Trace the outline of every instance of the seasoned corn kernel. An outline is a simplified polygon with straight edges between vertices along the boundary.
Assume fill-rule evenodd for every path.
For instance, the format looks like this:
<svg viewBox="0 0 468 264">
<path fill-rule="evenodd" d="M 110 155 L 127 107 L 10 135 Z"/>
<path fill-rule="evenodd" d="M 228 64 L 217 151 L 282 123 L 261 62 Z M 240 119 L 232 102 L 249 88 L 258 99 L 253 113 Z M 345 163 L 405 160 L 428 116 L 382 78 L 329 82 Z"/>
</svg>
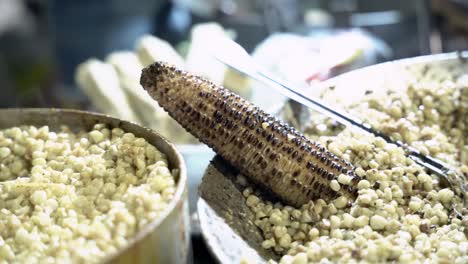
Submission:
<svg viewBox="0 0 468 264">
<path fill-rule="evenodd" d="M 146 224 L 158 217 L 172 199 L 175 192 L 175 173 L 168 170 L 166 157 L 144 140 L 117 128 L 111 131 L 103 124 L 97 124 L 91 132 L 71 133 L 67 127 L 62 127 L 60 131 L 50 131 L 47 126 L 36 128 L 31 126 L 0 130 L 0 264 L 4 261 L 15 263 L 49 263 L 53 262 L 68 263 L 95 263 L 126 245 L 128 240 Z"/>
<path fill-rule="evenodd" d="M 337 180 L 333 180 L 330 182 L 330 186 L 332 190 L 337 192 L 338 191 L 340 190 L 340 185 Z"/>
</svg>

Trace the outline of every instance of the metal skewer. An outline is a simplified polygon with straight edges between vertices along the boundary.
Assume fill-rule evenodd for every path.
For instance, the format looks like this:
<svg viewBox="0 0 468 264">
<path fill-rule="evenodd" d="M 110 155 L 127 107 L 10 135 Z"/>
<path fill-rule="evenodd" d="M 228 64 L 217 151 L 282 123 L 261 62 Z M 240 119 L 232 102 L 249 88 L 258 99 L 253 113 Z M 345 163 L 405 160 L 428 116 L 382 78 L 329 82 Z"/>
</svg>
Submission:
<svg viewBox="0 0 468 264">
<path fill-rule="evenodd" d="M 376 136 L 382 138 L 388 143 L 394 144 L 404 149 L 406 155 L 418 164 L 440 177 L 441 180 L 457 193 L 457 188 L 453 188 L 454 184 L 447 175 L 455 174 L 455 170 L 445 163 L 437 159 L 423 154 L 416 149 L 400 141 L 395 141 L 381 132 L 374 129 L 368 124 L 359 119 L 328 105 L 319 99 L 307 96 L 293 85 L 291 85 L 286 81 L 277 78 L 259 68 L 247 52 L 235 42 L 230 41 L 222 44 L 230 46 L 231 50 L 235 50 L 236 52 L 222 53 L 214 51 L 214 57 L 219 61 L 229 67 L 251 78 L 259 81 L 274 88 L 284 95 L 293 100 L 317 111 L 347 126 L 351 125 Z"/>
</svg>

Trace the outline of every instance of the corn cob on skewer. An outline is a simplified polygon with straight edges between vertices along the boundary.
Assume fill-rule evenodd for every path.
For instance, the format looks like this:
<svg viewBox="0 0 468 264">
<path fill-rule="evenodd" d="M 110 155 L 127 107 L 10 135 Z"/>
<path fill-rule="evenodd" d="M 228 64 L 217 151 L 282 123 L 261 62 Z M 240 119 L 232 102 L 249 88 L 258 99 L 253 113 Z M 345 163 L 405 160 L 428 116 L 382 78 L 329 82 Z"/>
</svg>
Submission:
<svg viewBox="0 0 468 264">
<path fill-rule="evenodd" d="M 175 67 L 161 62 L 156 62 L 143 70 L 140 82 L 146 91 L 177 121 L 188 131 L 212 148 L 249 178 L 264 186 L 289 204 L 299 206 L 314 198 L 334 198 L 341 195 L 352 196 L 357 190 L 356 186 L 360 179 L 354 172 L 352 165 L 334 155 L 318 144 L 310 141 L 293 128 L 271 116 L 235 94 L 201 77 L 190 74 Z M 332 189 L 330 185 L 331 181 L 338 179 L 339 174 L 345 174 L 349 179 L 348 183 Z"/>
</svg>

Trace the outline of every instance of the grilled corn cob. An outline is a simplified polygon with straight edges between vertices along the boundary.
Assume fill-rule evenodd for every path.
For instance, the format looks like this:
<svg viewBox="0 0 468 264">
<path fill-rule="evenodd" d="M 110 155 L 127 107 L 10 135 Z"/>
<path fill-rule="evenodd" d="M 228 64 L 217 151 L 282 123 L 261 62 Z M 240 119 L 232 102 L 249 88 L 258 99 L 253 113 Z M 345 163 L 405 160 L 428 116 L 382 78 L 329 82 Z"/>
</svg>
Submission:
<svg viewBox="0 0 468 264">
<path fill-rule="evenodd" d="M 356 194 L 356 186 L 360 179 L 355 173 L 351 164 L 337 157 L 318 144 L 310 141 L 293 128 L 271 116 L 235 94 L 201 77 L 188 73 L 170 65 L 160 62 L 156 62 L 143 70 L 140 82 L 146 91 L 177 121 L 187 130 L 206 144 L 248 177 L 271 191 L 284 201 L 295 206 L 299 206 L 313 199 L 320 198 L 333 198 L 343 195 L 350 196 Z M 345 174 L 349 179 L 348 184 L 336 185 L 339 174 Z"/>
</svg>

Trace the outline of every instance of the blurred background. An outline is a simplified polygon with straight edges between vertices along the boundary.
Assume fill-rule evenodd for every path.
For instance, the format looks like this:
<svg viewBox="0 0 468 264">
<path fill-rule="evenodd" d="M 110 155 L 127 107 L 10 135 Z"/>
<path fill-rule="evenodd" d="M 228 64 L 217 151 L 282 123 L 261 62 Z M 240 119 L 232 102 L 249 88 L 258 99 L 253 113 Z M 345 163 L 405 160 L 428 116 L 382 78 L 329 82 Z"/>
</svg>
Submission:
<svg viewBox="0 0 468 264">
<path fill-rule="evenodd" d="M 195 24 L 212 21 L 218 23 L 235 34 L 235 40 L 249 51 L 254 51 L 255 47 L 273 33 L 282 32 L 293 32 L 301 35 L 330 34 L 337 30 L 361 29 L 368 37 L 385 43 L 385 52 L 371 63 L 426 54 L 468 49 L 468 0 L 403 1 L 341 0 L 252 0 L 204 0 L 198 1 L 182 0 L 164 1 L 137 0 L 132 2 L 121 0 L 82 1 L 64 0 L 0 0 L 0 107 L 29 106 L 86 107 L 90 100 L 75 85 L 74 74 L 77 65 L 91 57 L 103 59 L 112 51 L 133 49 L 138 38 L 145 34 L 151 34 L 167 41 L 183 55 L 186 51 L 191 29 Z"/>
<path fill-rule="evenodd" d="M 265 96 L 265 88 L 216 63 L 208 51 L 216 46 L 216 40 L 222 37 L 235 40 L 249 52 L 257 62 L 274 73 L 294 81 L 316 82 L 353 69 L 385 61 L 415 56 L 468 49 L 468 0 L 416 0 L 412 1 L 334 0 L 172 0 L 151 1 L 147 0 L 80 0 L 0 0 L 0 107 L 51 107 L 74 108 L 104 112 L 154 128 L 179 145 L 189 166 L 190 202 L 191 211 L 195 212 L 196 187 L 207 163 L 214 153 L 186 146 L 197 145 L 197 141 L 187 135 L 158 108 L 141 93 L 138 83 L 138 75 L 142 67 L 158 59 L 168 60 L 188 70 L 202 74 L 269 109 L 282 101 L 281 96 L 274 99 Z M 195 262 L 203 263 L 212 261 L 197 232 L 196 214 L 193 214 L 193 241 Z"/>
</svg>

